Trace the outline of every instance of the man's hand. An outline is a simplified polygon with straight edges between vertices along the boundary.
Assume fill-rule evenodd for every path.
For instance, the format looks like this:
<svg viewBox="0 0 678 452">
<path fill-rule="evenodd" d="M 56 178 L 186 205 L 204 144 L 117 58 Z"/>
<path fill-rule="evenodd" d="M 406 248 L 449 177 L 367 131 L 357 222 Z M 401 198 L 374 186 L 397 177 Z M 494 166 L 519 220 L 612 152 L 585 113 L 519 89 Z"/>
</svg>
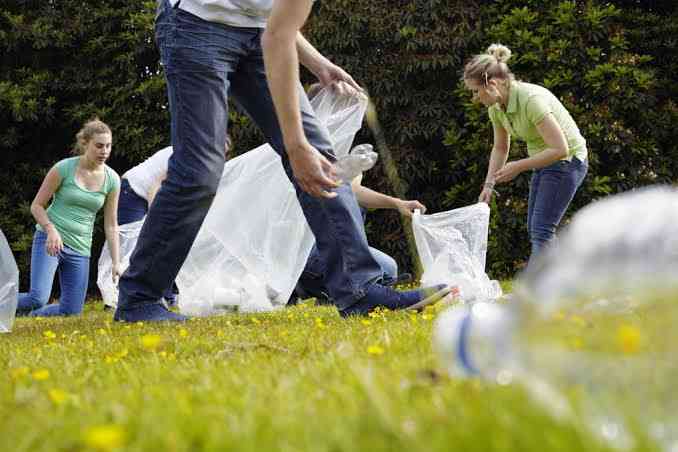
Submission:
<svg viewBox="0 0 678 452">
<path fill-rule="evenodd" d="M 411 217 L 416 209 L 419 209 L 423 215 L 426 211 L 426 207 L 417 200 L 398 200 L 396 206 L 401 215 L 403 215 L 407 217 Z"/>
<path fill-rule="evenodd" d="M 344 94 L 344 90 L 350 87 L 360 93 L 364 93 L 364 89 L 358 85 L 350 75 L 340 67 L 332 63 L 328 62 L 319 68 L 315 74 L 319 81 L 324 86 L 335 84 L 333 89 L 337 89 L 339 94 Z M 341 82 L 347 83 L 348 87 L 344 87 Z"/>
<path fill-rule="evenodd" d="M 493 188 L 488 187 L 484 187 L 480 195 L 479 194 L 478 202 L 483 202 L 489 205 L 490 202 L 494 193 L 494 192 Z"/>
<path fill-rule="evenodd" d="M 332 163 L 308 143 L 304 143 L 300 145 L 288 148 L 287 152 L 295 178 L 303 190 L 313 196 L 321 198 L 333 198 L 337 196 L 332 190 L 340 185 L 336 179 L 336 175 Z"/>
<path fill-rule="evenodd" d="M 121 277 L 122 272 L 119 264 L 114 264 L 112 265 L 112 269 L 111 271 L 113 284 L 117 286 L 119 281 L 120 275 Z"/>
</svg>

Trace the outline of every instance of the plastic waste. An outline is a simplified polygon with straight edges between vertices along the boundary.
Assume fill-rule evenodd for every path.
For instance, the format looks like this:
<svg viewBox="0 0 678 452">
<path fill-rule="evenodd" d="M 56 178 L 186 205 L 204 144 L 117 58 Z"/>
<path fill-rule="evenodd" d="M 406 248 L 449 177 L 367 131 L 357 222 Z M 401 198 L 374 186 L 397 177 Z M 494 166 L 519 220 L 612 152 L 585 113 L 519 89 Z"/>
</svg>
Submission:
<svg viewBox="0 0 678 452">
<path fill-rule="evenodd" d="M 430 215 L 423 215 L 417 210 L 413 216 L 412 225 L 417 249 L 424 272 L 421 279 L 424 286 L 444 283 L 459 288 L 461 302 L 470 302 L 494 300 L 502 296 L 502 291 L 498 281 L 490 280 L 485 271 L 485 267 L 490 209 L 485 203 L 478 203 L 473 205 Z"/>
<path fill-rule="evenodd" d="M 590 205 L 576 214 L 556 245 L 544 253 L 516 283 L 514 303 L 485 303 L 451 308 L 440 315 L 434 327 L 434 345 L 443 364 L 453 376 L 477 377 L 503 385 L 518 383 L 555 417 L 576 424 L 615 448 L 628 449 L 646 441 L 654 442 L 665 452 L 678 452 L 678 397 L 674 388 L 678 373 L 678 362 L 675 358 L 676 335 L 673 331 L 678 323 L 677 285 L 678 243 L 674 238 L 678 215 L 678 190 L 666 187 L 653 187 L 610 197 Z"/>
<path fill-rule="evenodd" d="M 361 144 L 354 147 L 349 154 L 338 158 L 334 165 L 337 177 L 345 183 L 349 183 L 364 172 L 372 168 L 378 159 L 377 153 L 373 151 L 373 146 L 370 144 Z"/>
<path fill-rule="evenodd" d="M 109 306 L 113 308 L 117 307 L 118 293 L 118 288 L 114 283 L 112 277 L 112 262 L 107 242 L 105 242 L 102 249 L 98 262 L 97 285 L 100 291 L 105 305 Z M 129 265 L 129 260 L 136 245 L 139 234 L 143 225 L 143 220 L 119 226 L 120 268 L 123 273 Z"/>
<path fill-rule="evenodd" d="M 315 241 L 299 205 L 294 188 L 287 177 L 278 155 L 269 145 L 265 144 L 227 162 L 212 206 L 176 280 L 181 296 L 178 305 L 182 313 L 195 316 L 203 316 L 233 311 L 244 312 L 255 312 L 280 308 L 286 304 L 302 272 L 311 249 Z M 356 96 L 339 96 L 329 88 L 324 88 L 310 101 L 321 124 L 326 127 L 333 144 L 336 157 L 340 160 L 347 155 L 355 135 L 361 127 L 367 104 L 367 98 Z"/>
<path fill-rule="evenodd" d="M 18 301 L 19 273 L 17 265 L 4 233 L 0 229 L 0 333 L 6 333 L 11 331 L 15 318 Z"/>
</svg>

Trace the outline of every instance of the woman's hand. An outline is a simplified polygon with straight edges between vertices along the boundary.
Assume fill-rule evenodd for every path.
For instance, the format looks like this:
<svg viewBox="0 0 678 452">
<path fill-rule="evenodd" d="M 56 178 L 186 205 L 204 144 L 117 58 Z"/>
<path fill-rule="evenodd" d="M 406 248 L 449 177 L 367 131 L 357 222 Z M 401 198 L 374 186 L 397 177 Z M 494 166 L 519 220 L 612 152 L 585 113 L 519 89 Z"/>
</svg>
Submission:
<svg viewBox="0 0 678 452">
<path fill-rule="evenodd" d="M 496 183 L 503 183 L 508 182 L 512 180 L 524 171 L 522 164 L 518 161 L 515 161 L 507 163 L 493 175 Z"/>
<path fill-rule="evenodd" d="M 46 249 L 48 255 L 52 256 L 56 256 L 62 251 L 63 247 L 63 242 L 61 237 L 59 233 L 54 226 L 50 224 L 47 227 L 47 236 Z"/>
<path fill-rule="evenodd" d="M 486 186 L 485 185 L 479 196 L 478 201 L 479 202 L 483 202 L 487 204 L 489 204 L 491 200 L 494 193 L 494 189 L 490 187 Z"/>
</svg>

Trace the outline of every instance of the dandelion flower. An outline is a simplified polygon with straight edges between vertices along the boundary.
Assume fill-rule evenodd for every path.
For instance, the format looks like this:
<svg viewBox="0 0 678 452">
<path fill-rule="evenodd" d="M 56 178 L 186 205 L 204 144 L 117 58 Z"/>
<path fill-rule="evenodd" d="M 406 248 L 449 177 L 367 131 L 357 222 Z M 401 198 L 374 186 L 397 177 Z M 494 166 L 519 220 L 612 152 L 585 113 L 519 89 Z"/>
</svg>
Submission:
<svg viewBox="0 0 678 452">
<path fill-rule="evenodd" d="M 140 339 L 142 347 L 148 350 L 155 350 L 161 345 L 163 340 L 161 336 L 156 334 L 147 334 L 143 336 Z"/>
<path fill-rule="evenodd" d="M 627 354 L 633 354 L 638 352 L 640 347 L 641 340 L 641 336 L 640 331 L 636 327 L 629 325 L 622 325 L 618 328 L 617 335 L 617 341 L 622 351 Z"/>
<path fill-rule="evenodd" d="M 48 340 L 55 339 L 57 336 L 53 331 L 49 330 L 43 332 L 43 336 Z"/>
<path fill-rule="evenodd" d="M 384 354 L 384 350 L 381 346 L 377 345 L 370 345 L 367 349 L 367 353 L 371 355 L 375 355 L 378 356 Z"/>
<path fill-rule="evenodd" d="M 48 396 L 51 401 L 56 405 L 60 405 L 67 401 L 69 394 L 62 390 L 57 388 L 53 388 L 48 391 Z"/>
<path fill-rule="evenodd" d="M 32 374 L 33 379 L 37 381 L 44 381 L 50 378 L 50 374 L 49 370 L 45 369 L 40 369 L 35 371 Z"/>
<path fill-rule="evenodd" d="M 114 425 L 101 425 L 88 428 L 84 434 L 84 441 L 86 445 L 92 448 L 100 450 L 109 450 L 122 447 L 127 439 L 124 431 L 121 427 Z"/>
</svg>

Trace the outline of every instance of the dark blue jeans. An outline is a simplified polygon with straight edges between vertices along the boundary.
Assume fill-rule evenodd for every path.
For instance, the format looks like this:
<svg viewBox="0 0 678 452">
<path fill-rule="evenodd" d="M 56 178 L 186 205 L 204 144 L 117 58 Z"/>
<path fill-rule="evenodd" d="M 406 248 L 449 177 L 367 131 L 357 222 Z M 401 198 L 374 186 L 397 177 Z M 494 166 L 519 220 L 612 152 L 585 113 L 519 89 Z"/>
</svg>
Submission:
<svg viewBox="0 0 678 452">
<path fill-rule="evenodd" d="M 18 293 L 17 315 L 46 316 L 65 316 L 81 314 L 84 304 L 88 285 L 89 267 L 90 258 L 80 254 L 65 245 L 57 256 L 49 256 L 46 249 L 47 233 L 40 231 L 35 231 L 31 252 L 30 289 L 29 293 Z M 61 293 L 59 303 L 47 305 L 52 289 L 54 277 L 58 268 Z"/>
<path fill-rule="evenodd" d="M 283 144 L 282 136 L 267 83 L 261 46 L 262 28 L 238 28 L 206 21 L 179 9 L 172 9 L 167 0 L 160 3 L 156 23 L 156 35 L 167 82 L 171 119 L 173 154 L 169 161 L 167 177 L 150 208 L 128 268 L 120 280 L 119 310 L 137 305 L 156 302 L 178 273 L 193 243 L 213 200 L 223 170 L 229 95 L 246 112 L 261 129 L 270 145 L 281 155 L 283 167 L 296 191 L 302 210 L 315 237 L 319 252 L 327 266 L 326 283 L 330 294 L 341 310 L 364 296 L 367 286 L 381 276 L 382 272 L 369 250 L 359 208 L 349 185 L 345 184 L 335 190 L 338 196 L 332 199 L 314 198 L 301 190 L 295 180 Z M 335 160 L 327 130 L 316 118 L 300 83 L 298 92 L 305 134 L 310 143 L 331 161 Z M 246 216 L 238 217 L 241 212 L 233 212 L 233 221 L 247 221 Z"/>
<path fill-rule="evenodd" d="M 531 244 L 531 252 L 530 261 L 553 239 L 556 229 L 580 185 L 583 181 L 588 171 L 588 160 L 582 162 L 574 156 L 571 161 L 559 161 L 551 165 L 534 171 L 531 179 L 528 204 L 527 228 Z"/>
<path fill-rule="evenodd" d="M 127 179 L 122 178 L 117 212 L 118 224 L 122 225 L 142 220 L 147 214 L 149 208 L 148 201 L 137 194 L 132 188 Z M 176 294 L 178 290 L 174 282 L 173 282 L 170 287 L 163 292 L 163 297 L 170 303 L 174 303 L 176 299 Z"/>
</svg>

